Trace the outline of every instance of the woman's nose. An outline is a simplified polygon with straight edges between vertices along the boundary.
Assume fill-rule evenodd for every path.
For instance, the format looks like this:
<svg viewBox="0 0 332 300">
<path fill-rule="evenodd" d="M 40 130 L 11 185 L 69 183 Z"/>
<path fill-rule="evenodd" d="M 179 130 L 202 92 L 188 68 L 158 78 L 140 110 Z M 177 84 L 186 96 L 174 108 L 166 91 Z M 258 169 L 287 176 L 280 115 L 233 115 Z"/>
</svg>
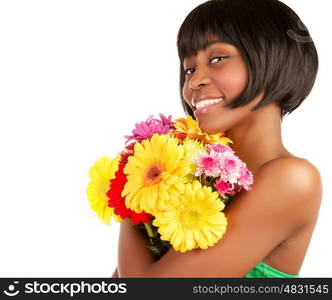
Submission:
<svg viewBox="0 0 332 300">
<path fill-rule="evenodd" d="M 189 86 L 192 90 L 196 90 L 200 88 L 202 86 L 209 84 L 211 79 L 210 78 L 207 73 L 207 72 L 201 69 L 200 71 L 195 70 L 192 77 L 189 82 Z"/>
</svg>

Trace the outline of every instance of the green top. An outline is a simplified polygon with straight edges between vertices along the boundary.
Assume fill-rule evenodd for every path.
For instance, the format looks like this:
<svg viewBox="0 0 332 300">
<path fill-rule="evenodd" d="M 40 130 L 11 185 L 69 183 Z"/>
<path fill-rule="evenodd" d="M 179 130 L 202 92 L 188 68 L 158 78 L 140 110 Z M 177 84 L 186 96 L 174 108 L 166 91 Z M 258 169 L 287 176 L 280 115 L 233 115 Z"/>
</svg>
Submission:
<svg viewBox="0 0 332 300">
<path fill-rule="evenodd" d="M 291 275 L 283 272 L 271 267 L 268 265 L 262 262 L 261 262 L 256 266 L 248 273 L 243 277 L 246 278 L 296 278 L 300 276 L 298 274 L 294 275 Z"/>
</svg>

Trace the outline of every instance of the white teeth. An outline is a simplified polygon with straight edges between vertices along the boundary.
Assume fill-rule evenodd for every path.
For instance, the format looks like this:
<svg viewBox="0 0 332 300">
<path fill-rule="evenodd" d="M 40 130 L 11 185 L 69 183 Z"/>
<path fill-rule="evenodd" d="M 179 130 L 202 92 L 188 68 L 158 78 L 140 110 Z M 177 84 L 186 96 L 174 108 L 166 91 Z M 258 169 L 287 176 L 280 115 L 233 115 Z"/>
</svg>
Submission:
<svg viewBox="0 0 332 300">
<path fill-rule="evenodd" d="M 208 105 L 220 102 L 224 99 L 222 98 L 218 98 L 214 99 L 211 99 L 200 101 L 196 104 L 196 109 L 200 109 Z"/>
</svg>

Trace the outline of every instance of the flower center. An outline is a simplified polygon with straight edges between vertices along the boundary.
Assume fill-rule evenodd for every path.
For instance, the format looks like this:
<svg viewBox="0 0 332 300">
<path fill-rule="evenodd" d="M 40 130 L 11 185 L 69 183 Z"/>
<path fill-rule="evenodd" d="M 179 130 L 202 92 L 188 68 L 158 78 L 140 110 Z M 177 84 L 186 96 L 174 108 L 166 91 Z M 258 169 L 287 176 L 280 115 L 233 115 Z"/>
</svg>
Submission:
<svg viewBox="0 0 332 300">
<path fill-rule="evenodd" d="M 202 161 L 202 163 L 205 168 L 209 168 L 213 167 L 213 166 L 215 162 L 213 158 L 209 157 L 204 157 Z"/>
<path fill-rule="evenodd" d="M 231 169 L 235 168 L 236 166 L 236 162 L 232 159 L 226 159 L 225 164 L 226 168 Z"/>
<path fill-rule="evenodd" d="M 198 226 L 200 219 L 200 213 L 195 210 L 191 209 L 186 213 L 184 214 L 182 218 L 182 222 L 184 226 L 184 227 L 189 228 L 193 228 L 197 226 Z"/>
<path fill-rule="evenodd" d="M 158 183 L 162 180 L 162 176 L 161 175 L 164 170 L 161 165 L 157 164 L 154 164 L 147 168 L 144 178 L 144 184 L 147 186 L 152 185 Z"/>
</svg>

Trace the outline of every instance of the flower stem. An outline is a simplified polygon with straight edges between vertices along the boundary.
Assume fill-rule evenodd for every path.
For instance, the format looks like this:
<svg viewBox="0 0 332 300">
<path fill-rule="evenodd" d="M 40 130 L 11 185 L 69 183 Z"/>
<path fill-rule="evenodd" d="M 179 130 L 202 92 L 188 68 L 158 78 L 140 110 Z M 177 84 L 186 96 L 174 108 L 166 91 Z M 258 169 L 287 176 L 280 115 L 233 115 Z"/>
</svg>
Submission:
<svg viewBox="0 0 332 300">
<path fill-rule="evenodd" d="M 155 236 L 150 225 L 151 224 L 144 223 L 145 228 L 150 238 L 154 238 Z"/>
<path fill-rule="evenodd" d="M 202 174 L 200 177 L 200 181 L 202 184 L 203 185 L 208 185 L 207 182 L 205 174 Z"/>
</svg>

